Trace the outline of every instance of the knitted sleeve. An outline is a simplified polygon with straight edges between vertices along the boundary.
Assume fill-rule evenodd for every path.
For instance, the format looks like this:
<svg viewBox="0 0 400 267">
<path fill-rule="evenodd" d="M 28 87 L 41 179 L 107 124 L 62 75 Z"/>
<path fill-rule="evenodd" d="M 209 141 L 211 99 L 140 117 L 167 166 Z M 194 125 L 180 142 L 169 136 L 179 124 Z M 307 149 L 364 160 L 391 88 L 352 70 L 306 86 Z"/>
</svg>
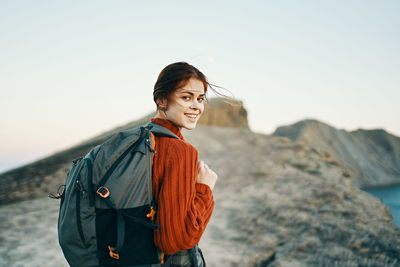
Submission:
<svg viewBox="0 0 400 267">
<path fill-rule="evenodd" d="M 164 173 L 164 180 L 159 193 L 157 223 L 161 226 L 160 230 L 155 231 L 155 243 L 165 254 L 172 254 L 178 251 L 191 248 L 198 243 L 210 219 L 214 206 L 214 202 L 211 189 L 207 185 L 196 183 L 199 165 L 198 158 L 198 153 L 196 149 L 184 142 L 176 142 L 176 144 L 169 146 Z"/>
</svg>

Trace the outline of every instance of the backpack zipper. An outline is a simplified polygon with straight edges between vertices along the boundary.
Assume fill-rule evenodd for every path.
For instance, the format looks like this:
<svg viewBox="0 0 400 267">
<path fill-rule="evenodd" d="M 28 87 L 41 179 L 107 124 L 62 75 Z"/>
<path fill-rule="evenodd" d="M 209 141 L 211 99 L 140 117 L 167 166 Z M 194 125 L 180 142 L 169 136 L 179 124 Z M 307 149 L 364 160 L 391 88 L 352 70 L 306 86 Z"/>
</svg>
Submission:
<svg viewBox="0 0 400 267">
<path fill-rule="evenodd" d="M 151 205 L 153 197 L 152 196 L 153 192 L 152 194 L 152 156 L 151 154 L 148 158 L 148 171 L 149 169 L 148 176 L 148 201 L 149 205 Z M 148 153 L 155 153 L 151 145 L 151 141 L 150 136 L 149 134 L 148 137 L 146 139 L 147 146 L 149 147 L 149 151 L 145 152 Z"/>
<path fill-rule="evenodd" d="M 83 232 L 81 220 L 80 207 L 80 203 L 81 193 L 83 198 L 84 197 L 86 196 L 86 192 L 83 188 L 79 180 L 80 179 L 77 179 L 76 182 L 76 187 L 78 191 L 77 193 L 76 204 L 76 210 L 77 226 L 80 237 L 85 248 L 86 246 L 86 241 Z M 79 176 L 78 178 L 80 178 L 80 174 Z"/>
<path fill-rule="evenodd" d="M 89 202 L 89 206 L 93 207 L 95 204 L 95 199 L 93 187 L 92 180 L 92 160 L 91 162 L 90 158 L 84 158 L 87 164 L 87 172 L 88 170 L 87 177 L 88 192 Z"/>
</svg>

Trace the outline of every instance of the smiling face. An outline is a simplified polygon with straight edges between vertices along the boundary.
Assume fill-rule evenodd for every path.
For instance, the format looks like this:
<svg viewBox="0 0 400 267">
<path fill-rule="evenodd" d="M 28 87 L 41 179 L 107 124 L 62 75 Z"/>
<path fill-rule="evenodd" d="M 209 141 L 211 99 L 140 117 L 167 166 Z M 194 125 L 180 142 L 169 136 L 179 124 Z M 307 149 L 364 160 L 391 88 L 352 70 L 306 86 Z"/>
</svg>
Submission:
<svg viewBox="0 0 400 267">
<path fill-rule="evenodd" d="M 179 129 L 184 128 L 191 130 L 195 128 L 198 120 L 202 114 L 204 110 L 204 103 L 205 93 L 204 84 L 200 80 L 191 78 L 184 86 L 177 89 L 170 95 L 168 100 L 164 99 L 158 101 L 158 106 L 161 108 L 167 108 L 164 110 L 158 110 L 155 117 L 160 118 L 167 119 L 174 123 Z"/>
</svg>

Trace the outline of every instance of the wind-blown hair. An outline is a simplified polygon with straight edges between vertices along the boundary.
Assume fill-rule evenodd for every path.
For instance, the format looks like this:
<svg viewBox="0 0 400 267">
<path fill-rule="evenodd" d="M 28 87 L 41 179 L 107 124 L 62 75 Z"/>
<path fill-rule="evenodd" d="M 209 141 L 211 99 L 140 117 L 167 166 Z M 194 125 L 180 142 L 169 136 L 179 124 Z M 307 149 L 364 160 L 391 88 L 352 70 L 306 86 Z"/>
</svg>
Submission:
<svg viewBox="0 0 400 267">
<path fill-rule="evenodd" d="M 206 76 L 199 70 L 195 67 L 185 62 L 177 62 L 168 65 L 161 71 L 154 86 L 153 97 L 154 101 L 157 105 L 157 109 L 162 109 L 158 106 L 157 101 L 159 99 L 167 99 L 168 101 L 170 95 L 178 89 L 186 85 L 189 80 L 193 78 L 198 80 L 202 82 L 204 87 L 204 91 L 206 94 L 209 87 L 215 94 L 228 98 L 230 98 L 217 91 L 214 87 L 223 88 L 209 83 Z"/>
</svg>

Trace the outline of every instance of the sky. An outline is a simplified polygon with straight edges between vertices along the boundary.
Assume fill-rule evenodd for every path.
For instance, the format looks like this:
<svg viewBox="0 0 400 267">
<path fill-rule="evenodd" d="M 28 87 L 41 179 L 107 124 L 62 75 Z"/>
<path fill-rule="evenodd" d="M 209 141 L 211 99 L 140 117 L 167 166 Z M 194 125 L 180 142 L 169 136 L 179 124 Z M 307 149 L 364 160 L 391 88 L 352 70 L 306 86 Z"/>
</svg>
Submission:
<svg viewBox="0 0 400 267">
<path fill-rule="evenodd" d="M 185 61 L 199 68 L 211 82 L 229 90 L 247 109 L 250 128 L 257 132 L 271 134 L 277 127 L 308 118 L 317 119 L 339 129 L 352 130 L 381 128 L 400 137 L 400 15 L 400 1 L 339 0 L 335 1 L 125 1 L 82 0 L 78 1 L 30 1 L 1 0 L 0 8 L 0 172 L 28 163 L 62 150 L 105 131 L 142 117 L 156 109 L 152 97 L 153 86 L 161 69 L 172 62 Z"/>
</svg>

